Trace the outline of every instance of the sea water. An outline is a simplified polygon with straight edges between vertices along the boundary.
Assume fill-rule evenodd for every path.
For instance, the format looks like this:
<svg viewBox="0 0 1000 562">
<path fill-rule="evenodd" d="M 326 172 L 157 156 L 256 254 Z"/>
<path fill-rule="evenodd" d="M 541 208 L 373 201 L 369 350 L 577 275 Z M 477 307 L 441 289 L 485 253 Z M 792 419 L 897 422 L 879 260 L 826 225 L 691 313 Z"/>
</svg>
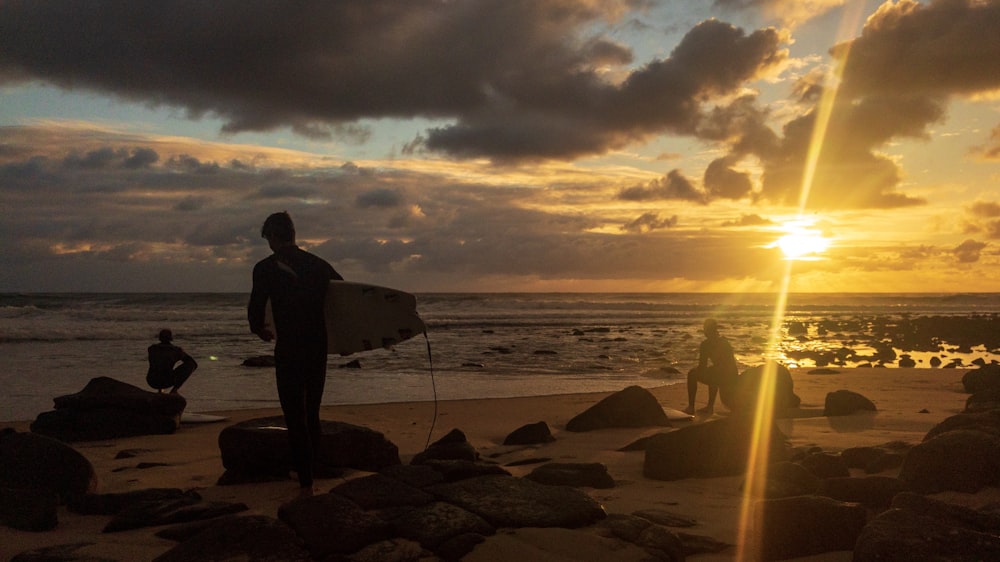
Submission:
<svg viewBox="0 0 1000 562">
<path fill-rule="evenodd" d="M 771 357 L 791 366 L 817 366 L 817 353 L 849 349 L 856 354 L 836 361 L 838 365 L 894 366 L 904 352 L 925 368 L 936 357 L 946 366 L 967 366 L 1000 359 L 1000 346 L 986 343 L 971 346 L 950 342 L 946 327 L 976 320 L 994 322 L 1000 312 L 1000 294 L 791 294 L 783 315 L 775 316 L 776 296 L 765 294 L 532 294 L 418 294 L 418 311 L 428 327 L 427 333 L 388 349 L 330 358 L 324 405 L 503 397 L 618 390 L 630 385 L 655 386 L 680 383 L 696 361 L 702 321 L 709 316 L 719 319 L 722 333 L 731 340 L 739 362 L 749 367 Z M 80 391 L 92 377 L 107 376 L 145 388 L 146 350 L 162 327 L 173 329 L 175 343 L 195 357 L 200 366 L 182 390 L 191 412 L 278 406 L 272 369 L 242 366 L 245 359 L 272 354 L 272 347 L 248 332 L 245 294 L 0 294 L 0 421 L 29 420 L 52 407 L 53 397 Z M 934 348 L 911 349 L 884 336 L 884 325 L 919 317 L 942 318 L 942 333 Z"/>
</svg>

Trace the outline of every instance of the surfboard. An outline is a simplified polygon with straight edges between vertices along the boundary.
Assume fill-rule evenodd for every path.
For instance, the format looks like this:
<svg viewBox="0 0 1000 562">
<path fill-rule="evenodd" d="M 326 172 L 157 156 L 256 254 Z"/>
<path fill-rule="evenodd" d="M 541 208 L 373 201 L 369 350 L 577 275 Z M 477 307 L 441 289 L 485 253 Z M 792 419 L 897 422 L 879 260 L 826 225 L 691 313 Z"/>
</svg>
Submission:
<svg viewBox="0 0 1000 562">
<path fill-rule="evenodd" d="M 663 408 L 663 409 L 667 416 L 668 420 L 673 421 L 684 421 L 693 420 L 694 416 L 686 413 L 681 410 L 677 409 L 669 408 Z"/>
<path fill-rule="evenodd" d="M 345 355 L 382 348 L 386 349 L 425 332 L 426 328 L 416 309 L 416 298 L 412 294 L 390 288 L 364 283 L 338 280 L 330 282 L 325 301 L 325 315 L 328 340 L 328 354 Z M 271 307 L 268 301 L 265 322 L 273 327 Z M 281 337 L 275 330 L 276 339 Z"/>
<path fill-rule="evenodd" d="M 211 423 L 228 420 L 228 418 L 224 416 L 191 412 L 183 412 L 181 416 L 181 423 L 195 424 L 202 423 Z"/>
</svg>

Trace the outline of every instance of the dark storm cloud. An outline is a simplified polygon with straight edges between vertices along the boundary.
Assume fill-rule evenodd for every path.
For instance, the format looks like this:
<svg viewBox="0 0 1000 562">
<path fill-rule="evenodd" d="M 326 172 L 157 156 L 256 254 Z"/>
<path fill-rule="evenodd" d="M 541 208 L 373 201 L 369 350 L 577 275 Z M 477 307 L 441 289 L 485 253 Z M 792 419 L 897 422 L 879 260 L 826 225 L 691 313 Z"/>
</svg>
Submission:
<svg viewBox="0 0 1000 562">
<path fill-rule="evenodd" d="M 645 213 L 633 220 L 625 224 L 621 228 L 622 231 L 638 233 L 643 233 L 666 228 L 670 228 L 676 225 L 678 221 L 677 214 L 667 218 L 662 218 L 659 214 L 650 212 L 651 213 Z"/>
<path fill-rule="evenodd" d="M 751 214 L 747 215 L 742 215 L 738 220 L 732 221 L 724 221 L 721 226 L 726 227 L 765 226 L 774 224 L 774 221 L 767 219 L 756 214 Z"/>
<path fill-rule="evenodd" d="M 708 199 L 705 193 L 697 189 L 680 171 L 675 169 L 671 171 L 663 177 L 648 182 L 644 184 L 623 188 L 616 197 L 621 200 L 634 201 L 680 200 L 706 204 Z"/>
<path fill-rule="evenodd" d="M 974 241 L 969 238 L 954 248 L 953 253 L 960 263 L 971 263 L 978 262 L 982 251 L 987 245 L 986 243 Z"/>
<path fill-rule="evenodd" d="M 392 208 L 400 206 L 404 201 L 402 193 L 395 189 L 376 189 L 359 194 L 355 201 L 356 205 L 361 208 L 375 207 L 380 208 Z"/>
<path fill-rule="evenodd" d="M 428 117 L 454 120 L 452 124 L 427 131 L 425 147 L 460 157 L 485 157 L 497 160 L 564 159 L 604 152 L 664 131 L 690 133 L 702 104 L 715 96 L 727 95 L 785 60 L 784 36 L 772 29 L 747 32 L 714 19 L 692 28 L 669 56 L 629 70 L 633 55 L 629 48 L 606 37 L 589 35 L 597 25 L 620 16 L 630 3 L 588 0 L 490 0 L 442 2 L 436 0 L 345 2 L 186 2 L 157 0 L 68 2 L 42 1 L 0 3 L 0 83 L 32 79 L 64 88 L 98 91 L 141 103 L 182 108 L 192 117 L 212 115 L 222 118 L 225 132 L 262 131 L 286 126 L 309 137 L 342 132 L 362 119 Z M 625 74 L 621 82 L 609 82 L 602 72 L 607 67 Z"/>
</svg>

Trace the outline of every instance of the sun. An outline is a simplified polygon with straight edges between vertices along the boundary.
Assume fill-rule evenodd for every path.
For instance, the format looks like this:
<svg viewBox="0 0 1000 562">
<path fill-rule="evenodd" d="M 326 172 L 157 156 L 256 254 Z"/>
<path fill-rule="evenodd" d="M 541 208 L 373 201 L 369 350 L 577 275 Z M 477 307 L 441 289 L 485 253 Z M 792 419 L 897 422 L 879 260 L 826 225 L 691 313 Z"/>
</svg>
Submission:
<svg viewBox="0 0 1000 562">
<path fill-rule="evenodd" d="M 779 248 L 787 260 L 815 260 L 822 259 L 821 255 L 830 247 L 831 241 L 819 231 L 796 225 L 786 226 L 786 234 L 780 237 L 773 245 Z"/>
</svg>

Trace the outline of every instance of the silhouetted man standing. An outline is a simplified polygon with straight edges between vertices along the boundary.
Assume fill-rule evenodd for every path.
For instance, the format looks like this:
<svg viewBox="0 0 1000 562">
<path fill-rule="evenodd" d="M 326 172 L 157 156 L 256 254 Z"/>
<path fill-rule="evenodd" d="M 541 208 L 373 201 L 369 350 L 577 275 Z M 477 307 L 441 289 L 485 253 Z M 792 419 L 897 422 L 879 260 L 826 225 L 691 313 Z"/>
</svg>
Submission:
<svg viewBox="0 0 1000 562">
<path fill-rule="evenodd" d="M 267 342 L 275 340 L 276 385 L 287 428 L 292 455 L 292 464 L 298 475 L 302 495 L 313 495 L 313 464 L 321 441 L 321 425 L 319 413 L 325 382 L 327 358 L 327 337 L 324 306 L 329 281 L 343 279 L 328 262 L 297 247 L 293 221 L 286 211 L 269 215 L 262 228 L 262 237 L 267 240 L 273 254 L 257 263 L 253 270 L 253 286 L 248 306 L 248 318 L 251 331 Z M 265 308 L 269 299 L 271 304 L 274 325 L 273 329 L 265 324 Z"/>
</svg>

